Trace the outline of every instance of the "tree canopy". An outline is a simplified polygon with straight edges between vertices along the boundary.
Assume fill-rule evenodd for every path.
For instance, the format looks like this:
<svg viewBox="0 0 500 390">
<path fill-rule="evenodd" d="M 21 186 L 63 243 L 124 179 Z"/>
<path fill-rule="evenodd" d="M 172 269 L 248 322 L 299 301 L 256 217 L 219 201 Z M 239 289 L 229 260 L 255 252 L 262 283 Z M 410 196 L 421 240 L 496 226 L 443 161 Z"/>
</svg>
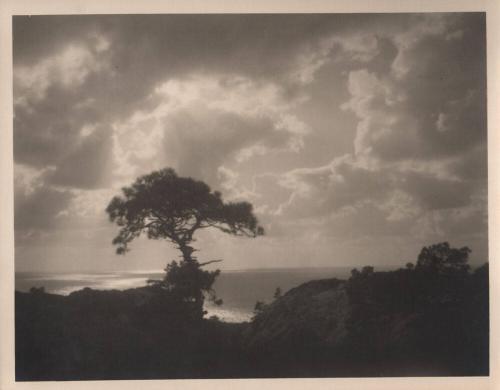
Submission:
<svg viewBox="0 0 500 390">
<path fill-rule="evenodd" d="M 417 260 L 416 269 L 419 270 L 426 270 L 440 273 L 461 272 L 467 272 L 470 268 L 468 261 L 471 251 L 469 247 L 455 248 L 451 248 L 448 242 L 443 242 L 441 243 L 435 244 L 422 248 Z"/>
<path fill-rule="evenodd" d="M 117 253 L 122 254 L 128 250 L 128 244 L 142 233 L 146 234 L 149 239 L 166 239 L 176 244 L 183 254 L 185 260 L 191 260 L 192 249 L 189 245 L 193 240 L 194 233 L 198 230 L 211 227 L 232 235 L 254 237 L 265 233 L 253 213 L 252 206 L 249 202 L 224 202 L 219 192 L 211 190 L 207 184 L 190 178 L 179 177 L 173 169 L 167 168 L 138 178 L 131 186 L 122 189 L 123 196 L 117 196 L 112 199 L 106 210 L 109 215 L 111 221 L 116 222 L 120 229 L 119 234 L 113 239 L 113 244 L 117 246 Z"/>
<path fill-rule="evenodd" d="M 193 311 L 198 318 L 203 316 L 204 293 L 217 304 L 221 304 L 222 300 L 218 300 L 212 287 L 220 271 L 204 271 L 200 267 L 221 260 L 213 260 L 201 263 L 192 255 L 195 249 L 190 245 L 194 240 L 194 234 L 198 229 L 213 228 L 232 235 L 239 236 L 254 237 L 264 234 L 264 229 L 259 225 L 251 204 L 247 202 L 224 202 L 220 193 L 212 190 L 207 184 L 190 178 L 179 177 L 173 169 L 166 168 L 138 178 L 131 186 L 122 188 L 122 196 L 115 196 L 106 209 L 111 221 L 116 223 L 120 228 L 118 235 L 112 240 L 118 254 L 123 254 L 129 249 L 128 244 L 143 233 L 150 239 L 164 239 L 175 244 L 182 254 L 182 262 L 172 261 L 165 270 L 166 274 L 163 280 L 150 282 L 180 297 L 183 301 L 193 305 Z"/>
</svg>

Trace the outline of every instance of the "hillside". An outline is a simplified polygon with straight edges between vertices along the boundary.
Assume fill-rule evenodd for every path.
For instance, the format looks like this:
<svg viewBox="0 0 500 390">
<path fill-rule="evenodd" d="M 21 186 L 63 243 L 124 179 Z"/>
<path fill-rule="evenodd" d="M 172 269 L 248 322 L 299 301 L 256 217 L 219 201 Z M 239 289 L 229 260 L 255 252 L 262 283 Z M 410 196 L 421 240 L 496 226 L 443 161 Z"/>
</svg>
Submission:
<svg viewBox="0 0 500 390">
<path fill-rule="evenodd" d="M 488 375 L 488 268 L 484 266 L 474 272 L 445 274 L 408 269 L 386 272 L 375 272 L 369 267 L 353 274 L 349 280 L 328 279 L 312 281 L 292 289 L 272 303 L 262 306 L 251 323 L 229 324 L 214 320 L 193 318 L 188 307 L 167 292 L 154 287 L 148 287 L 118 291 L 79 290 L 66 297 L 46 293 L 35 289 L 28 293 L 16 292 L 16 380 L 138 379 L 157 378 L 315 377 L 368 376 Z"/>
<path fill-rule="evenodd" d="M 434 274 L 423 271 L 404 269 L 388 272 L 375 272 L 369 267 L 345 281 L 335 279 L 314 281 L 299 286 L 263 308 L 246 330 L 244 337 L 246 348 L 259 351 L 271 360 L 273 356 L 283 372 L 305 371 L 327 376 L 377 376 L 488 375 L 489 322 L 488 317 L 488 271 L 486 265 L 470 274 Z"/>
</svg>

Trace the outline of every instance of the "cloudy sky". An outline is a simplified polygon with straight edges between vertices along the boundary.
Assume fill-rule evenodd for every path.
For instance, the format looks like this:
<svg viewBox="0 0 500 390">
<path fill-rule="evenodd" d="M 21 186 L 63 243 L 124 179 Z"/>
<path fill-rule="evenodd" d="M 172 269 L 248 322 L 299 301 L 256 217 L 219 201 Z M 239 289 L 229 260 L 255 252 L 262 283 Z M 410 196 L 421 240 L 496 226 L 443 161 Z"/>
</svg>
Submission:
<svg viewBox="0 0 500 390">
<path fill-rule="evenodd" d="M 198 236 L 199 259 L 223 258 L 222 269 L 313 266 L 401 265 L 414 260 L 422 246 L 446 240 L 453 246 L 470 245 L 475 263 L 487 261 L 487 202 L 486 59 L 484 14 L 233 15 L 43 16 L 14 18 L 14 130 L 16 270 L 70 271 L 159 269 L 178 255 L 171 244 L 138 239 L 126 256 L 115 256 L 111 241 L 118 229 L 108 221 L 104 211 L 110 199 L 139 175 L 164 167 L 173 167 L 180 175 L 194 177 L 221 191 L 227 200 L 249 200 L 268 234 L 258 239 L 231 238 L 209 230 Z"/>
</svg>

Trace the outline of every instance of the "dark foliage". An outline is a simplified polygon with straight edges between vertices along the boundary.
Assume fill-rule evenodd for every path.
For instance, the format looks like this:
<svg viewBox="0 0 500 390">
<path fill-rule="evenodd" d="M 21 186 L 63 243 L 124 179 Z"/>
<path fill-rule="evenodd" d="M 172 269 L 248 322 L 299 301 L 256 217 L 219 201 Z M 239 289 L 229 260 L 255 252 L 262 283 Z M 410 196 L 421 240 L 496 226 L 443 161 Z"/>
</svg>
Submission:
<svg viewBox="0 0 500 390">
<path fill-rule="evenodd" d="M 440 260 L 429 267 L 422 265 L 389 272 L 377 272 L 370 266 L 354 272 L 349 280 L 328 279 L 308 282 L 283 294 L 276 294 L 274 301 L 256 307 L 256 314 L 251 323 L 229 324 L 213 319 L 200 319 L 179 289 L 169 290 L 158 284 L 124 291 L 97 291 L 85 288 L 66 297 L 46 293 L 41 289 L 34 289 L 29 293 L 16 292 L 16 380 L 142 379 L 177 378 L 313 377 L 416 376 L 489 375 L 489 315 L 488 264 L 473 271 L 467 268 L 468 251 L 459 251 L 459 257 L 467 252 L 464 260 L 450 262 L 461 266 L 433 266 L 437 263 L 447 262 L 458 253 L 453 249 L 439 244 L 423 252 L 427 258 L 434 258 L 437 247 Z"/>
<path fill-rule="evenodd" d="M 467 263 L 471 251 L 468 247 L 456 248 L 451 248 L 448 242 L 442 242 L 444 243 L 435 244 L 428 247 L 424 247 L 419 254 L 416 266 L 417 270 L 425 271 L 436 274 L 450 274 L 463 273 L 469 271 L 470 267 Z"/>
<path fill-rule="evenodd" d="M 354 269 L 349 280 L 342 282 L 331 280 L 310 282 L 290 291 L 274 303 L 260 306 L 253 321 L 246 334 L 248 345 L 255 350 L 265 350 L 264 356 L 274 356 L 287 374 L 304 370 L 319 376 L 324 370 L 333 376 L 466 375 L 487 375 L 489 371 L 489 327 L 488 268 L 487 264 L 471 272 L 468 264 L 469 248 L 453 249 L 446 242 L 422 249 L 416 265 L 389 272 L 375 272 L 373 267 L 367 266 L 360 270 Z M 305 351 L 309 351 L 314 366 L 301 359 L 299 364 L 296 357 Z"/>
<path fill-rule="evenodd" d="M 128 249 L 128 244 L 143 232 L 151 239 L 166 239 L 176 244 L 181 251 L 185 260 L 190 260 L 193 249 L 189 245 L 193 240 L 194 233 L 200 229 L 211 227 L 233 235 L 240 235 L 253 237 L 263 234 L 263 228 L 258 225 L 258 221 L 253 214 L 251 204 L 246 202 L 224 203 L 219 192 L 212 192 L 209 186 L 202 182 L 190 178 L 180 177 L 171 169 L 164 169 L 138 178 L 131 186 L 122 188 L 122 197 L 114 197 L 106 209 L 111 221 L 115 222 L 120 228 L 119 234 L 113 239 L 113 244 L 117 246 L 117 253 L 125 253 Z"/>
<path fill-rule="evenodd" d="M 123 255 L 128 249 L 128 244 L 143 233 L 150 239 L 164 239 L 175 244 L 182 254 L 181 262 L 174 261 L 165 268 L 166 274 L 163 280 L 149 281 L 156 286 L 166 290 L 183 299 L 192 310 L 193 316 L 201 319 L 204 313 L 203 306 L 205 295 L 217 304 L 222 304 L 222 300 L 218 299 L 212 287 L 220 271 L 206 271 L 200 267 L 222 260 L 213 260 L 201 263 L 192 255 L 195 250 L 191 245 L 196 231 L 206 228 L 214 228 L 231 235 L 253 237 L 265 234 L 253 213 L 251 204 L 247 202 L 223 202 L 220 192 L 212 192 L 207 184 L 190 178 L 180 177 L 171 169 L 167 168 L 138 178 L 131 186 L 122 188 L 122 197 L 113 197 L 106 210 L 111 221 L 116 223 L 121 229 L 112 242 L 117 246 L 116 252 Z"/>
<path fill-rule="evenodd" d="M 349 338 L 346 343 L 354 356 L 361 356 L 368 361 L 375 360 L 389 362 L 400 365 L 407 370 L 407 375 L 416 374 L 411 369 L 426 373 L 444 375 L 488 375 L 488 345 L 489 341 L 488 308 L 488 284 L 487 265 L 471 273 L 432 273 L 427 270 L 408 268 L 390 272 L 377 272 L 365 276 L 351 277 L 346 286 L 353 312 L 348 320 Z M 386 364 L 380 374 L 389 376 L 392 368 L 391 364 Z"/>
<path fill-rule="evenodd" d="M 238 375 L 238 367 L 231 363 L 241 355 L 238 349 L 238 338 L 242 324 L 227 324 L 210 320 L 193 320 L 190 308 L 175 296 L 154 286 L 124 291 L 98 291 L 86 289 L 73 293 L 67 297 L 49 294 L 16 293 L 16 380 L 55 380 L 132 379 L 221 377 Z"/>
</svg>

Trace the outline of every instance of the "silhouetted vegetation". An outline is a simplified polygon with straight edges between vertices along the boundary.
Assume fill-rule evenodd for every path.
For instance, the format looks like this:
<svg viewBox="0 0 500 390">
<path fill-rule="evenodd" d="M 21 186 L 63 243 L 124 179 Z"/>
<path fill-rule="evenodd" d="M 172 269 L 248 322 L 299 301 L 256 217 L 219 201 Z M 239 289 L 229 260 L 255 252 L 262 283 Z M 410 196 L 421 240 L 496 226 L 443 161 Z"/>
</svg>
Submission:
<svg viewBox="0 0 500 390">
<path fill-rule="evenodd" d="M 465 247 L 460 249 L 450 248 L 449 243 L 441 243 L 422 249 L 415 267 L 407 265 L 405 269 L 388 272 L 353 273 L 346 286 L 353 311 L 348 321 L 349 335 L 348 344 L 355 355 L 362 351 L 364 358 L 411 363 L 419 362 L 421 368 L 440 368 L 451 374 L 456 370 L 469 374 L 484 374 L 488 372 L 488 275 L 487 264 L 471 272 L 467 261 L 471 249 Z"/>
<path fill-rule="evenodd" d="M 308 282 L 283 294 L 278 289 L 272 302 L 256 306 L 255 316 L 250 323 L 230 324 L 216 319 L 195 319 L 189 303 L 179 298 L 177 289 L 169 290 L 157 284 L 123 291 L 97 291 L 86 288 L 66 297 L 46 293 L 41 289 L 33 289 L 28 293 L 16 292 L 16 380 L 191 378 L 295 377 L 487 375 L 489 371 L 489 316 L 488 263 L 472 271 L 468 264 L 470 249 L 453 249 L 446 242 L 423 248 L 414 266 L 408 266 L 394 271 L 378 272 L 369 266 L 353 271 L 349 280 L 327 279 Z"/>
<path fill-rule="evenodd" d="M 160 288 L 168 290 L 192 308 L 193 317 L 203 318 L 203 305 L 205 294 L 216 304 L 222 304 L 222 300 L 218 299 L 212 287 L 220 271 L 205 271 L 200 267 L 222 260 L 213 260 L 201 263 L 192 255 L 195 250 L 191 245 L 196 231 L 206 228 L 213 228 L 232 235 L 240 236 L 255 237 L 264 233 L 252 211 L 252 206 L 249 202 L 224 203 L 219 192 L 212 192 L 209 186 L 202 182 L 190 178 L 178 177 L 174 170 L 167 168 L 138 178 L 131 186 L 122 189 L 123 197 L 113 197 L 106 210 L 111 221 L 116 223 L 120 228 L 119 234 L 113 239 L 113 244 L 117 246 L 116 252 L 123 255 L 128 249 L 128 244 L 143 233 L 150 239 L 164 239 L 175 244 L 182 254 L 182 259 L 179 263 L 174 261 L 167 266 L 164 279 L 150 282 Z"/>
<path fill-rule="evenodd" d="M 261 301 L 257 301 L 255 304 L 253 314 L 254 314 L 254 318 L 265 311 L 270 305 L 270 303 L 268 303 Z M 282 297 L 282 292 L 280 287 L 277 287 L 273 295 L 273 301 Z"/>
</svg>

